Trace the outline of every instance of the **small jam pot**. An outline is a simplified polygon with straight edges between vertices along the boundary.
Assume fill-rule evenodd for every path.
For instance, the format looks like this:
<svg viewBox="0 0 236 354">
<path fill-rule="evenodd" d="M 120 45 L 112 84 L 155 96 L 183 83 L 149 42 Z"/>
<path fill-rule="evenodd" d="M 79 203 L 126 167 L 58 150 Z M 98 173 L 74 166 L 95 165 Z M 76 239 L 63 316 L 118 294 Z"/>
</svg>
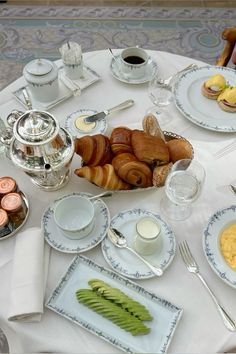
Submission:
<svg viewBox="0 0 236 354">
<path fill-rule="evenodd" d="M 2 209 L 0 209 L 0 237 L 3 237 L 9 234 L 13 231 L 13 228 L 10 222 L 9 221 L 8 215 L 6 211 Z"/>
<path fill-rule="evenodd" d="M 14 228 L 16 228 L 20 226 L 24 220 L 26 216 L 26 210 L 24 202 L 20 194 L 18 193 L 9 193 L 2 198 L 1 203 L 1 208 L 5 210 L 8 214 L 9 219 L 12 224 Z"/>
<path fill-rule="evenodd" d="M 156 252 L 160 246 L 161 236 L 161 228 L 157 220 L 153 217 L 151 217 L 147 216 L 140 219 L 136 224 L 136 234 L 134 242 L 134 248 L 139 254 L 144 255 L 148 255 L 152 254 Z"/>
<path fill-rule="evenodd" d="M 9 193 L 14 192 L 17 190 L 17 185 L 15 180 L 11 177 L 5 176 L 7 177 L 1 177 L 0 180 L 0 199 L 5 195 Z"/>
</svg>

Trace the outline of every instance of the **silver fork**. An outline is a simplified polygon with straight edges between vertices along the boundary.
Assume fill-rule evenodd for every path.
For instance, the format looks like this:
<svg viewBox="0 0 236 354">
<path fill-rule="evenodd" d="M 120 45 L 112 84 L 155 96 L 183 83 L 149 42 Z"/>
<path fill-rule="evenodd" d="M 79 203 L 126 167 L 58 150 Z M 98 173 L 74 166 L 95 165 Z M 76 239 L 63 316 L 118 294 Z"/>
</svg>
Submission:
<svg viewBox="0 0 236 354">
<path fill-rule="evenodd" d="M 194 68 L 197 68 L 198 66 L 199 65 L 193 63 L 189 65 L 181 70 L 177 71 L 176 73 L 165 79 L 160 79 L 157 81 L 161 84 L 168 86 L 170 85 L 172 80 L 176 77 L 183 72 L 187 71 Z"/>
<path fill-rule="evenodd" d="M 225 309 L 222 307 L 214 294 L 200 273 L 198 265 L 195 260 L 189 248 L 187 241 L 183 241 L 183 242 L 179 244 L 179 250 L 182 258 L 189 272 L 196 274 L 210 294 L 221 316 L 226 327 L 229 331 L 236 331 L 236 327 L 235 323 L 227 313 Z"/>
</svg>

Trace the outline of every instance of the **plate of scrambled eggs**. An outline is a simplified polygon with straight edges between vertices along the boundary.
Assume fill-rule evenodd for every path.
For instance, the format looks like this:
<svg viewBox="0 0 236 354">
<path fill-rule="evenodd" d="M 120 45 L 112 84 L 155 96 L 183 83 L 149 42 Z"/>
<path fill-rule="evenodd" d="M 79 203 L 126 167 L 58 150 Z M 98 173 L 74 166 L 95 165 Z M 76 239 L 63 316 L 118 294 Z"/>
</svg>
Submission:
<svg viewBox="0 0 236 354">
<path fill-rule="evenodd" d="M 236 205 L 232 205 L 230 206 L 219 210 L 214 213 L 210 218 L 206 227 L 204 231 L 203 244 L 203 248 L 207 259 L 209 263 L 212 268 L 221 279 L 234 288 L 236 288 Z"/>
</svg>

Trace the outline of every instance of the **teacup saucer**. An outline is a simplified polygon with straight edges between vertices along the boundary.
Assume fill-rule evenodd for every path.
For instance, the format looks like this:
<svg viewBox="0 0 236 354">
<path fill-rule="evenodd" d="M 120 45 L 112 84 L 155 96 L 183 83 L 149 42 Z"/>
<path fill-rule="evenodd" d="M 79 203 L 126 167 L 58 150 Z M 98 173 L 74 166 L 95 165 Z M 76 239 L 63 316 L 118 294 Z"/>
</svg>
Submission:
<svg viewBox="0 0 236 354">
<path fill-rule="evenodd" d="M 101 134 L 105 133 L 105 132 L 107 128 L 107 122 L 106 118 L 100 120 L 95 123 L 86 125 L 87 130 L 84 130 L 79 126 L 78 121 L 80 117 L 84 117 L 92 115 L 97 113 L 97 111 L 93 110 L 85 109 L 81 109 L 72 113 L 66 117 L 64 125 L 65 129 L 74 137 L 81 137 L 85 135 L 90 135 Z"/>
<path fill-rule="evenodd" d="M 127 240 L 128 246 L 133 247 L 136 223 L 138 219 L 144 216 L 150 216 L 157 219 L 161 226 L 161 247 L 154 253 L 145 257 L 150 263 L 159 267 L 164 271 L 169 266 L 175 255 L 176 245 L 175 237 L 170 227 L 159 215 L 143 209 L 136 209 L 126 210 L 119 213 L 112 218 L 110 225 L 123 233 Z M 128 250 L 116 247 L 106 236 L 102 243 L 102 251 L 105 259 L 110 266 L 117 272 L 129 278 L 136 279 L 143 279 L 150 278 L 155 276 L 147 266 L 136 256 Z"/>
<path fill-rule="evenodd" d="M 157 68 L 157 65 L 155 61 L 150 57 L 149 57 L 147 65 L 147 69 L 145 74 L 143 77 L 136 79 L 129 77 L 122 73 L 118 67 L 118 65 L 117 63 L 119 55 L 116 55 L 114 59 L 113 57 L 110 64 L 110 69 L 113 76 L 113 77 L 122 82 L 128 83 L 131 84 L 140 84 L 148 82 L 152 77 Z"/>
<path fill-rule="evenodd" d="M 69 239 L 57 226 L 54 219 L 54 207 L 55 203 L 65 197 L 64 195 L 63 197 L 59 198 L 52 203 L 50 205 L 45 211 L 42 217 L 41 223 L 44 234 L 45 239 L 51 247 L 61 252 L 68 253 L 79 253 L 87 251 L 95 247 L 102 241 L 106 234 L 110 221 L 110 216 L 109 211 L 105 203 L 99 198 L 98 201 L 94 206 L 95 210 L 95 224 L 91 232 L 85 237 L 81 239 Z M 87 193 L 71 193 L 83 196 L 91 196 L 91 194 Z"/>
</svg>

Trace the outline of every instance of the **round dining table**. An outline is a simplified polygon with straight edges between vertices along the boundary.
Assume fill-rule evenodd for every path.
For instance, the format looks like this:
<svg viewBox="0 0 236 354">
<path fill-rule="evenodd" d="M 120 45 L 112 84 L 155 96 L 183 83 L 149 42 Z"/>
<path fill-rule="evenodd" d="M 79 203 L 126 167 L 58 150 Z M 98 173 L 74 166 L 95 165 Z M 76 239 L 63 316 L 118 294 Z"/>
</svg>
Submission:
<svg viewBox="0 0 236 354">
<path fill-rule="evenodd" d="M 235 166 L 236 148 L 227 149 L 225 155 L 218 152 L 236 140 L 235 132 L 217 132 L 195 123 L 182 114 L 173 102 L 166 108 L 171 120 L 162 126 L 163 130 L 178 134 L 189 140 L 194 150 L 194 158 L 204 166 L 206 177 L 201 195 L 193 205 L 193 211 L 190 217 L 183 221 L 174 221 L 161 214 L 160 202 L 165 192 L 163 187 L 139 191 L 117 192 L 111 197 L 104 199 L 111 217 L 124 210 L 141 208 L 160 215 L 173 231 L 177 245 L 173 259 L 161 277 L 133 280 L 147 290 L 183 309 L 183 313 L 171 337 L 167 352 L 182 353 L 224 352 L 236 346 L 236 332 L 230 332 L 225 326 L 213 301 L 197 277 L 188 271 L 181 258 L 178 248 L 178 243 L 187 240 L 203 276 L 218 299 L 233 319 L 236 321 L 236 309 L 235 302 L 236 288 L 225 281 L 211 267 L 204 251 L 204 233 L 210 218 L 216 211 L 236 204 L 236 195 L 230 190 L 229 185 L 236 183 L 236 170 Z M 9 307 L 9 299 L 14 251 L 17 234 L 0 242 L 0 327 L 6 335 L 11 353 L 61 352 L 66 353 L 119 353 L 121 349 L 46 307 L 40 321 L 32 323 L 8 321 Z M 128 99 L 134 100 L 134 105 L 127 109 L 114 113 L 107 117 L 107 129 L 105 133 L 108 137 L 114 127 L 126 126 L 132 129 L 142 129 L 142 119 L 153 104 L 148 95 L 148 82 L 134 84 L 117 79 L 112 73 L 110 68 L 112 57 L 108 49 L 83 53 L 84 64 L 97 73 L 101 78 L 88 87 L 82 90 L 80 95 L 73 96 L 48 110 L 62 126 L 68 116 L 80 109 L 100 111 L 114 106 Z M 2 154 L 0 165 L 0 176 L 11 176 L 16 179 L 19 186 L 27 195 L 30 207 L 29 217 L 21 230 L 36 226 L 40 228 L 42 215 L 49 204 L 59 197 L 75 192 L 86 192 L 94 195 L 100 193 L 101 189 L 74 174 L 73 171 L 80 166 L 81 161 L 79 156 L 75 154 L 72 163 L 70 180 L 67 185 L 56 191 L 48 192 L 38 188 L 23 171 L 15 167 L 8 157 Z M 76 254 L 58 251 L 52 247 L 50 251 L 50 258 L 44 299 L 45 303 L 68 268 Z M 156 62 L 160 78 L 166 78 L 192 63 L 196 63 L 200 68 L 208 64 L 193 59 L 165 52 L 148 50 L 148 54 Z M 0 117 L 4 120 L 13 109 L 25 110 L 22 104 L 16 100 L 12 93 L 25 84 L 24 78 L 21 77 L 0 92 Z M 100 243 L 95 247 L 81 254 L 106 268 L 112 269 L 103 256 Z M 116 49 L 113 53 L 118 54 L 121 49 Z"/>
</svg>

